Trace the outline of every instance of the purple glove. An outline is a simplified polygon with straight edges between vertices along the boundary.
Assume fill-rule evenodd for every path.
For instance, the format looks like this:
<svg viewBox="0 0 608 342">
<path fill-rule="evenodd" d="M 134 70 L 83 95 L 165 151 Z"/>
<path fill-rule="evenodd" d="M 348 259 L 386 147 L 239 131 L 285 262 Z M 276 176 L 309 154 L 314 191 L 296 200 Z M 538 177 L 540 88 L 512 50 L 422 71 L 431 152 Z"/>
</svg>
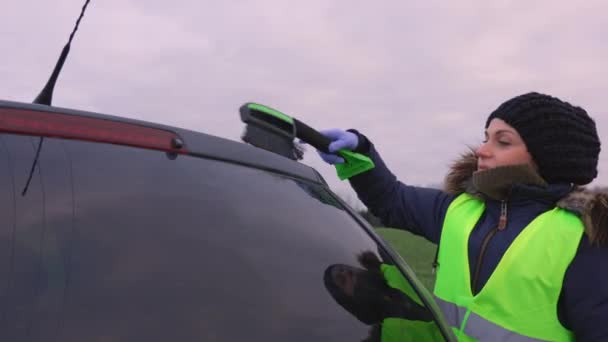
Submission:
<svg viewBox="0 0 608 342">
<path fill-rule="evenodd" d="M 331 164 L 344 163 L 344 159 L 336 154 L 334 153 L 342 149 L 351 150 L 351 151 L 357 148 L 358 144 L 358 136 L 351 132 L 346 131 L 339 129 L 330 129 L 319 132 L 332 141 L 328 147 L 330 154 L 317 150 L 317 151 L 320 156 L 326 163 Z"/>
</svg>

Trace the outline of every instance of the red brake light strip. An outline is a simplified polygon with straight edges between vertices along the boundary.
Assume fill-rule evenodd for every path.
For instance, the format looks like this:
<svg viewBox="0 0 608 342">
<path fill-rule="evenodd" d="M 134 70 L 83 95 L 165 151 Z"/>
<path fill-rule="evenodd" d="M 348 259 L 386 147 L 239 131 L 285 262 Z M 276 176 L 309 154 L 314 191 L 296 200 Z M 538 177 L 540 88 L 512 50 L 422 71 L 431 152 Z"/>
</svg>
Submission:
<svg viewBox="0 0 608 342">
<path fill-rule="evenodd" d="M 27 109 L 5 108 L 0 108 L 0 132 L 51 137 L 108 143 L 158 150 L 181 154 L 187 154 L 183 141 L 176 133 L 162 129 L 147 127 L 130 123 L 52 112 L 36 111 Z"/>
</svg>

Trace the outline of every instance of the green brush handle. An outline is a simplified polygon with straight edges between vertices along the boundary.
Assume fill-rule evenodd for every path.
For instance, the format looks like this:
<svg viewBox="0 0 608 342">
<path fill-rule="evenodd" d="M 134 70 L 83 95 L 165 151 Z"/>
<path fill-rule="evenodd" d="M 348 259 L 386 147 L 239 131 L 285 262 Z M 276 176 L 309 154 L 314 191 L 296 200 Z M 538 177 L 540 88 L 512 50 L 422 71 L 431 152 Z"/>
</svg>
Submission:
<svg viewBox="0 0 608 342">
<path fill-rule="evenodd" d="M 328 138 L 321 134 L 321 133 L 302 122 L 294 118 L 293 120 L 296 130 L 296 137 L 309 144 L 317 149 L 322 151 L 329 154 L 329 146 L 332 141 Z"/>
</svg>

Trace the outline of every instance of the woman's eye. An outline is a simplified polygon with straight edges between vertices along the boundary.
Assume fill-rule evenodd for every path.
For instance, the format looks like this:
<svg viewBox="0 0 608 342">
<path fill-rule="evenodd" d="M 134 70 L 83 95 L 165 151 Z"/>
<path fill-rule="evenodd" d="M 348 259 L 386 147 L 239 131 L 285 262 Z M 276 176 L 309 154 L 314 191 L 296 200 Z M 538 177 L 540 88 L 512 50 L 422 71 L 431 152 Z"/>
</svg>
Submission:
<svg viewBox="0 0 608 342">
<path fill-rule="evenodd" d="M 506 141 L 503 141 L 499 140 L 498 143 L 503 146 L 507 146 L 510 145 L 510 142 Z"/>
</svg>

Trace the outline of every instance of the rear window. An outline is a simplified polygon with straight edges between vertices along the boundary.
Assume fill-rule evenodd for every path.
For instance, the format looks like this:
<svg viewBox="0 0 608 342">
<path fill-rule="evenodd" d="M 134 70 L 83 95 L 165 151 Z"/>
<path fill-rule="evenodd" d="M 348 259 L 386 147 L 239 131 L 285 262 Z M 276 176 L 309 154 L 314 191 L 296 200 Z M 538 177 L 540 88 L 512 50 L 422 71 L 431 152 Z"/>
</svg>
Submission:
<svg viewBox="0 0 608 342">
<path fill-rule="evenodd" d="M 173 158 L 162 152 L 84 142 L 62 141 L 64 153 L 54 161 L 48 154 L 40 163 L 43 173 L 57 165 L 68 165 L 72 182 L 62 191 L 56 191 L 45 201 L 63 201 L 70 196 L 75 210 L 45 214 L 55 227 L 73 227 L 45 232 L 41 246 L 62 255 L 44 255 L 66 266 L 68 271 L 50 263 L 39 263 L 47 284 L 62 286 L 64 291 L 51 291 L 62 296 L 61 304 L 45 314 L 57 319 L 57 334 L 63 341 L 100 340 L 138 340 L 145 341 L 190 340 L 207 341 L 240 340 L 304 341 L 319 340 L 354 341 L 379 339 L 385 315 L 408 316 L 430 322 L 429 314 L 412 291 L 404 298 L 407 288 L 394 293 L 395 288 L 379 282 L 377 276 L 390 273 L 390 261 L 365 231 L 321 185 L 278 174 L 219 161 L 183 156 Z M 43 298 L 48 285 L 38 295 Z"/>
</svg>

